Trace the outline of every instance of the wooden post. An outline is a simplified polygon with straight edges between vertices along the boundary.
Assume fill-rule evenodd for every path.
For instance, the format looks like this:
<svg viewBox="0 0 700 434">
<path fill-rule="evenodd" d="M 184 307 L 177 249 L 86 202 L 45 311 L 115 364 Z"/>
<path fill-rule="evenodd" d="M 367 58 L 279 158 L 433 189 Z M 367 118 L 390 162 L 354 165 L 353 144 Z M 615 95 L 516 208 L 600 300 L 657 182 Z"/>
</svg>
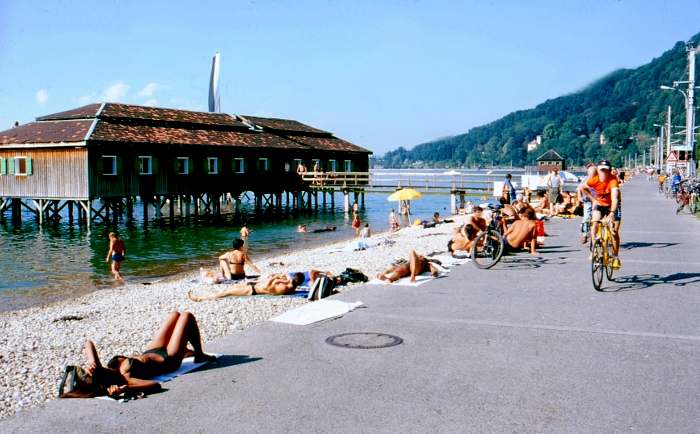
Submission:
<svg viewBox="0 0 700 434">
<path fill-rule="evenodd" d="M 172 196 L 170 196 L 169 201 L 169 216 L 170 224 L 173 225 L 174 225 L 174 216 L 175 218 L 174 208 L 175 204 L 174 203 L 174 197 Z"/>
<path fill-rule="evenodd" d="M 149 218 L 148 213 L 148 198 L 143 196 L 141 197 L 143 208 L 143 223 L 145 227 L 146 225 L 147 227 Z"/>
<path fill-rule="evenodd" d="M 127 200 L 126 204 L 127 208 L 127 222 L 131 222 L 133 219 L 133 205 L 134 199 L 130 196 L 128 196 L 126 200 Z"/>
<path fill-rule="evenodd" d="M 360 198 L 361 202 L 360 207 L 363 211 L 365 208 L 365 193 L 364 189 L 361 193 Z"/>
<path fill-rule="evenodd" d="M 194 209 L 195 219 L 197 219 L 199 215 L 199 196 L 198 194 L 194 196 Z"/>
<path fill-rule="evenodd" d="M 344 213 L 349 213 L 350 211 L 349 195 L 349 191 L 347 190 L 343 190 L 343 205 Z"/>
<path fill-rule="evenodd" d="M 73 201 L 69 201 L 67 207 L 68 205 L 68 212 L 69 224 L 72 225 L 73 223 Z"/>
<path fill-rule="evenodd" d="M 162 222 L 162 208 L 161 197 L 156 195 L 155 199 L 156 211 L 156 219 L 160 222 Z"/>
</svg>

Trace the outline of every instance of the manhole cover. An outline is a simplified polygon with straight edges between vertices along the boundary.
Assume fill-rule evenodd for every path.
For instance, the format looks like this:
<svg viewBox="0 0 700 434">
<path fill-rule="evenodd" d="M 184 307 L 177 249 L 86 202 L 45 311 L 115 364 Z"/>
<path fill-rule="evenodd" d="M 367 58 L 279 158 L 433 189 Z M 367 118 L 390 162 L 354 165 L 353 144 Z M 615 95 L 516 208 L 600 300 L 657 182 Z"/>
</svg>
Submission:
<svg viewBox="0 0 700 434">
<path fill-rule="evenodd" d="M 397 336 L 382 333 L 370 332 L 359 332 L 357 333 L 349 333 L 334 335 L 327 338 L 326 343 L 336 346 L 345 348 L 362 349 L 374 349 L 392 347 L 402 343 L 403 339 Z"/>
</svg>

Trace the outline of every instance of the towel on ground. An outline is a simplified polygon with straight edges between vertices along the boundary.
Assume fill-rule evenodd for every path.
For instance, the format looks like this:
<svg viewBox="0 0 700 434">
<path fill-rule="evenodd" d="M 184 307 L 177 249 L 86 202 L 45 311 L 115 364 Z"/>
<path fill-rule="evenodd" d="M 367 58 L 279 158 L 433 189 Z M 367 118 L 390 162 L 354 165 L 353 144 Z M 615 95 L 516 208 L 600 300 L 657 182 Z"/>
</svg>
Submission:
<svg viewBox="0 0 700 434">
<path fill-rule="evenodd" d="M 447 271 L 441 271 L 436 278 L 429 273 L 424 273 L 420 275 L 416 276 L 416 281 L 411 283 L 410 276 L 405 277 L 398 280 L 392 283 L 382 280 L 376 278 L 369 281 L 368 284 L 379 285 L 389 285 L 412 286 L 419 286 L 427 282 L 435 279 L 444 277 L 447 275 Z"/>
<path fill-rule="evenodd" d="M 364 304 L 360 301 L 352 303 L 345 302 L 338 300 L 322 299 L 288 311 L 269 320 L 271 321 L 281 323 L 300 325 L 309 325 L 321 321 L 334 318 L 338 318 L 359 307 L 364 307 Z"/>
</svg>

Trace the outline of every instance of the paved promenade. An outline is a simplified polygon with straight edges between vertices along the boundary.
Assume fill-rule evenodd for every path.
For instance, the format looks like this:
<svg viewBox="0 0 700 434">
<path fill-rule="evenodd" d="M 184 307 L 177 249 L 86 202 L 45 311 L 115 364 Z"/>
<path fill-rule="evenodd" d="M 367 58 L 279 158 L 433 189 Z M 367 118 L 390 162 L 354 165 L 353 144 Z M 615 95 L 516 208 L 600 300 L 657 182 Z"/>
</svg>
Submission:
<svg viewBox="0 0 700 434">
<path fill-rule="evenodd" d="M 96 400 L 61 400 L 18 415 L 0 423 L 0 432 L 512 432 L 699 432 L 700 415 L 700 222 L 688 215 L 675 216 L 672 202 L 657 195 L 654 185 L 639 177 L 624 187 L 622 268 L 604 294 L 592 290 L 588 253 L 578 243 L 578 221 L 558 220 L 546 225 L 550 236 L 539 258 L 524 254 L 506 258 L 494 270 L 478 270 L 470 263 L 457 268 L 447 277 L 416 287 L 363 286 L 338 297 L 348 301 L 362 300 L 368 306 L 337 320 L 306 327 L 267 323 L 214 342 L 207 349 L 225 354 L 218 367 L 190 374 L 166 384 L 167 392 L 125 404 Z M 396 347 L 368 350 L 337 348 L 324 342 L 332 334 L 362 331 L 382 332 L 400 336 L 405 341 Z"/>
</svg>

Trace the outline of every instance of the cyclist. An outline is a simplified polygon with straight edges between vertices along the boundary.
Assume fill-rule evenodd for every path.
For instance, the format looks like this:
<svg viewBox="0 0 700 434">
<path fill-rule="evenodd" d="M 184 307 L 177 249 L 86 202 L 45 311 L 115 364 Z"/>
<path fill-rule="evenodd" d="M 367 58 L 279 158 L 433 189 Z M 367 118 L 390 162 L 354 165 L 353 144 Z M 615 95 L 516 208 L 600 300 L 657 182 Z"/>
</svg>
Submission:
<svg viewBox="0 0 700 434">
<path fill-rule="evenodd" d="M 613 268 L 619 268 L 621 263 L 618 257 L 620 244 L 619 227 L 619 222 L 621 218 L 620 195 L 619 183 L 616 177 L 612 176 L 610 162 L 606 160 L 602 160 L 597 165 L 597 173 L 587 181 L 581 189 L 582 193 L 591 199 L 593 206 L 591 224 L 591 239 L 595 241 L 595 236 L 598 226 L 604 218 L 612 221 L 615 228 L 612 233 L 613 247 L 613 253 L 612 264 Z"/>
<path fill-rule="evenodd" d="M 681 175 L 677 169 L 674 169 L 674 174 L 671 181 L 671 193 L 675 195 L 678 191 L 680 184 L 682 180 L 682 176 Z"/>
<path fill-rule="evenodd" d="M 592 212 L 592 201 L 587 196 L 582 193 L 582 189 L 586 184 L 587 181 L 597 174 L 597 169 L 595 163 L 589 163 L 587 166 L 587 175 L 586 177 L 577 188 L 577 195 L 579 200 L 583 205 L 583 214 L 581 226 L 582 237 L 581 240 L 581 244 L 587 244 L 589 240 L 591 216 Z"/>
<path fill-rule="evenodd" d="M 659 192 L 663 192 L 664 190 L 664 184 L 667 178 L 665 173 L 660 171 L 659 172 L 658 176 Z"/>
</svg>

